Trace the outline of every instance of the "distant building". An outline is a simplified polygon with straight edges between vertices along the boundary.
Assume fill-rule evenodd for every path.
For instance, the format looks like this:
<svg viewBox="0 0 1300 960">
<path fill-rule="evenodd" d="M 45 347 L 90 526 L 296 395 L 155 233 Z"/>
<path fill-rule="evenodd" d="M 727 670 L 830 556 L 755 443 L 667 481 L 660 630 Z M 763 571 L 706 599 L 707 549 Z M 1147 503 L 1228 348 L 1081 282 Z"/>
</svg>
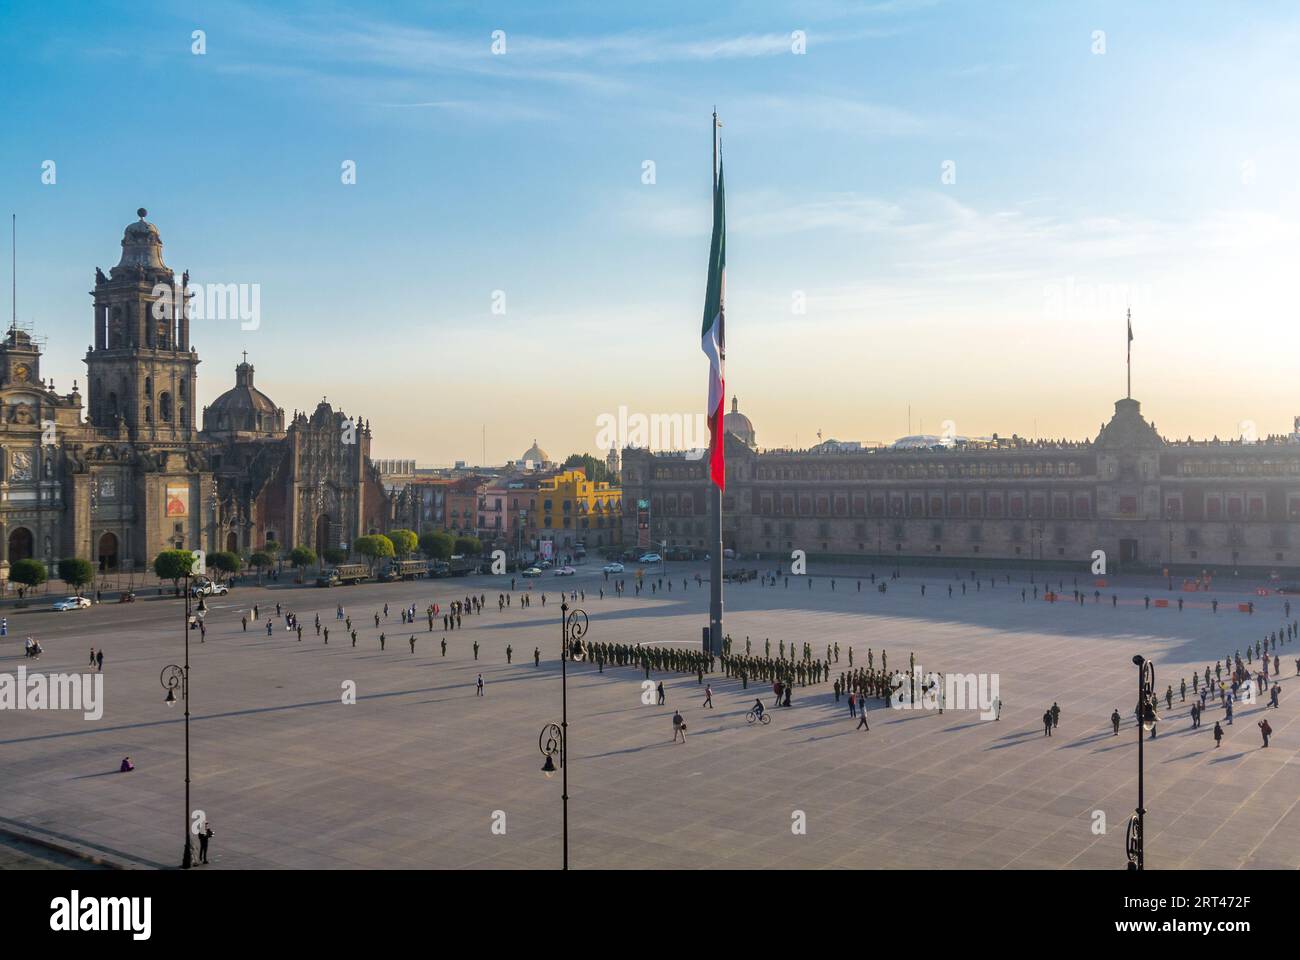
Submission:
<svg viewBox="0 0 1300 960">
<path fill-rule="evenodd" d="M 895 557 L 952 562 L 1050 562 L 1090 570 L 1094 551 L 1104 551 L 1109 570 L 1176 567 L 1187 573 L 1211 570 L 1223 575 L 1240 568 L 1300 571 L 1300 437 L 1293 433 L 1258 441 L 1167 441 L 1142 417 L 1137 400 L 1123 399 L 1093 441 L 1032 441 L 1017 437 L 905 443 L 886 448 L 759 451 L 733 432 L 726 435 L 727 486 L 723 500 L 723 544 L 744 554 L 788 560 L 791 551 L 889 562 Z M 708 504 L 707 461 L 630 449 L 623 450 L 623 530 L 626 543 L 637 533 L 639 500 L 648 505 L 649 541 L 707 550 Z M 747 419 L 735 421 L 753 438 Z"/>
</svg>

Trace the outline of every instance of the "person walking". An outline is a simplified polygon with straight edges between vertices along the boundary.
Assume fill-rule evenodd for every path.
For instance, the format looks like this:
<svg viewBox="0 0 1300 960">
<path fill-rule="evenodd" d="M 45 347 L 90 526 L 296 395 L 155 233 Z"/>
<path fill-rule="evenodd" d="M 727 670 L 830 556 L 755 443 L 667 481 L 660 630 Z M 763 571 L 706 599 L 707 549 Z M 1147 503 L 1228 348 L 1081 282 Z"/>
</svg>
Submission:
<svg viewBox="0 0 1300 960">
<path fill-rule="evenodd" d="M 512 654 L 513 652 L 512 645 L 508 644 L 506 649 L 507 661 L 508 664 L 512 663 Z"/>
<path fill-rule="evenodd" d="M 860 717 L 856 729 L 861 729 L 869 732 L 869 726 L 867 720 L 867 712 L 866 714 L 865 703 L 860 711 Z"/>
<path fill-rule="evenodd" d="M 856 716 L 856 695 L 854 691 L 850 691 L 848 698 L 848 707 L 851 720 Z"/>
<path fill-rule="evenodd" d="M 712 690 L 711 685 L 706 685 L 705 692 L 705 698 L 703 703 L 703 707 L 713 709 L 712 696 Z"/>
<path fill-rule="evenodd" d="M 1266 748 L 1269 746 L 1269 738 L 1272 732 L 1272 728 L 1266 719 L 1260 721 L 1258 724 L 1263 740 L 1263 747 Z"/>
<path fill-rule="evenodd" d="M 410 652 L 413 655 L 415 651 L 415 638 L 412 634 L 409 639 Z"/>
<path fill-rule="evenodd" d="M 534 655 L 535 667 L 540 665 L 540 652 L 539 647 L 535 647 Z"/>
<path fill-rule="evenodd" d="M 657 698 L 657 705 L 663 705 L 666 703 L 666 693 L 664 687 L 663 682 L 659 681 L 656 688 Z"/>
<path fill-rule="evenodd" d="M 679 712 L 675 711 L 672 720 L 674 733 L 673 742 L 676 743 L 679 736 L 683 745 L 686 741 L 686 724 Z"/>
<path fill-rule="evenodd" d="M 97 652 L 95 657 L 96 663 L 96 669 L 100 672 L 102 672 L 104 660 L 104 655 L 102 647 Z"/>
<path fill-rule="evenodd" d="M 476 696 L 480 697 L 484 696 L 484 686 L 483 679 L 480 672 L 477 677 L 476 686 Z"/>
<path fill-rule="evenodd" d="M 1052 735 L 1053 721 L 1053 717 L 1050 709 L 1043 714 L 1044 731 L 1044 735 L 1049 737 Z"/>
<path fill-rule="evenodd" d="M 1058 704 L 1054 701 L 1050 711 L 1053 727 L 1058 727 L 1061 711 Z"/>
<path fill-rule="evenodd" d="M 1197 702 L 1193 701 L 1190 713 L 1193 723 L 1193 730 L 1200 727 L 1201 707 Z"/>
<path fill-rule="evenodd" d="M 1003 704 L 1000 696 L 994 697 L 993 705 L 995 712 L 995 720 L 1000 722 L 1000 716 Z"/>
<path fill-rule="evenodd" d="M 1216 745 L 1216 749 L 1219 747 L 1224 736 L 1224 732 L 1219 722 L 1216 721 L 1213 731 L 1213 735 Z"/>
<path fill-rule="evenodd" d="M 1110 717 L 1115 737 L 1119 735 L 1119 731 L 1121 720 L 1121 716 L 1117 708 L 1115 709 Z"/>
</svg>

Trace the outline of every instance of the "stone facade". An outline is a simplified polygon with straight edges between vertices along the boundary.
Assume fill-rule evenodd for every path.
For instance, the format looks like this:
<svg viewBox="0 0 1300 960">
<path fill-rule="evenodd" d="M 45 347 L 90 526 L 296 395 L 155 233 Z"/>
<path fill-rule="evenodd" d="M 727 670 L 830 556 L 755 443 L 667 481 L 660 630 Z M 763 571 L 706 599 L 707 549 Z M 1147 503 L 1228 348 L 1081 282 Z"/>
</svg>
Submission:
<svg viewBox="0 0 1300 960">
<path fill-rule="evenodd" d="M 1300 435 L 1293 433 L 1257 441 L 1167 441 L 1143 418 L 1137 400 L 1118 400 L 1114 415 L 1091 442 L 1035 442 L 1016 437 L 916 449 L 823 447 L 820 451 L 759 451 L 734 433 L 726 434 L 727 486 L 724 498 L 724 545 L 745 554 L 786 559 L 795 548 L 813 555 L 959 563 L 1090 564 L 1094 550 L 1104 550 L 1110 569 L 1174 567 L 1182 571 L 1249 569 L 1300 571 Z M 708 512 L 707 461 L 628 448 L 623 453 L 624 543 L 666 543 L 707 551 Z M 638 530 L 638 501 L 649 506 L 649 528 Z"/>
<path fill-rule="evenodd" d="M 286 429 L 283 411 L 253 387 L 253 367 L 246 361 L 236 369 L 236 385 L 205 410 L 202 432 L 194 421 L 199 358 L 190 338 L 188 275 L 178 284 L 163 260 L 161 237 L 142 209 L 123 234 L 121 259 L 108 276 L 97 268 L 93 292 L 94 340 L 87 353 L 86 419 L 76 382 L 68 395 L 41 380 L 39 347 L 24 330 L 12 328 L 0 346 L 0 577 L 5 580 L 11 562 L 32 556 L 52 567 L 60 557 L 78 556 L 93 561 L 101 570 L 146 569 L 159 552 L 168 548 L 249 551 L 266 547 L 345 546 L 362 534 L 386 529 L 387 497 L 369 458 L 370 424 L 351 420 L 323 400 L 311 417 L 298 413 Z"/>
</svg>

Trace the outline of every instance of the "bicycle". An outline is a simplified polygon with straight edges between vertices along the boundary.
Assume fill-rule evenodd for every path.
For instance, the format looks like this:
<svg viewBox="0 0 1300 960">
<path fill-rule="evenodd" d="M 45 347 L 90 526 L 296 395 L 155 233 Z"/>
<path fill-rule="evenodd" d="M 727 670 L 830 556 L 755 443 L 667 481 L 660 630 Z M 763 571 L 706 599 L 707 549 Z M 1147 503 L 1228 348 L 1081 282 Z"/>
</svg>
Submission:
<svg viewBox="0 0 1300 960">
<path fill-rule="evenodd" d="M 756 722 L 766 725 L 771 722 L 771 718 L 767 710 L 760 714 L 752 707 L 746 717 L 747 723 L 752 724 Z"/>
</svg>

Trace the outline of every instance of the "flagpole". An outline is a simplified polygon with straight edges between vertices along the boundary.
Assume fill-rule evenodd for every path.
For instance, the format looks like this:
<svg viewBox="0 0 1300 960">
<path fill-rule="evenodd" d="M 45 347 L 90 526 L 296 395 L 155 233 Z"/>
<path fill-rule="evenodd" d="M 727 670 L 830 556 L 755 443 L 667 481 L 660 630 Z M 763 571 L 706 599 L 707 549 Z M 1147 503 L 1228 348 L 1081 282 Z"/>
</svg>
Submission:
<svg viewBox="0 0 1300 960">
<path fill-rule="evenodd" d="M 1127 316 L 1126 339 L 1127 339 L 1126 352 L 1127 398 L 1131 400 L 1131 345 L 1132 341 L 1131 318 L 1131 307 L 1127 312 Z"/>
<path fill-rule="evenodd" d="M 722 488 L 710 480 L 712 490 L 711 529 L 710 596 L 709 653 L 718 657 L 722 654 L 723 631 L 723 610 L 722 587 L 723 565 L 722 522 Z M 715 106 L 712 117 L 712 197 L 716 215 L 718 176 L 717 156 L 718 152 L 718 118 Z M 725 444 L 725 433 L 720 423 L 712 442 Z M 721 402 L 725 405 L 725 394 Z"/>
</svg>

